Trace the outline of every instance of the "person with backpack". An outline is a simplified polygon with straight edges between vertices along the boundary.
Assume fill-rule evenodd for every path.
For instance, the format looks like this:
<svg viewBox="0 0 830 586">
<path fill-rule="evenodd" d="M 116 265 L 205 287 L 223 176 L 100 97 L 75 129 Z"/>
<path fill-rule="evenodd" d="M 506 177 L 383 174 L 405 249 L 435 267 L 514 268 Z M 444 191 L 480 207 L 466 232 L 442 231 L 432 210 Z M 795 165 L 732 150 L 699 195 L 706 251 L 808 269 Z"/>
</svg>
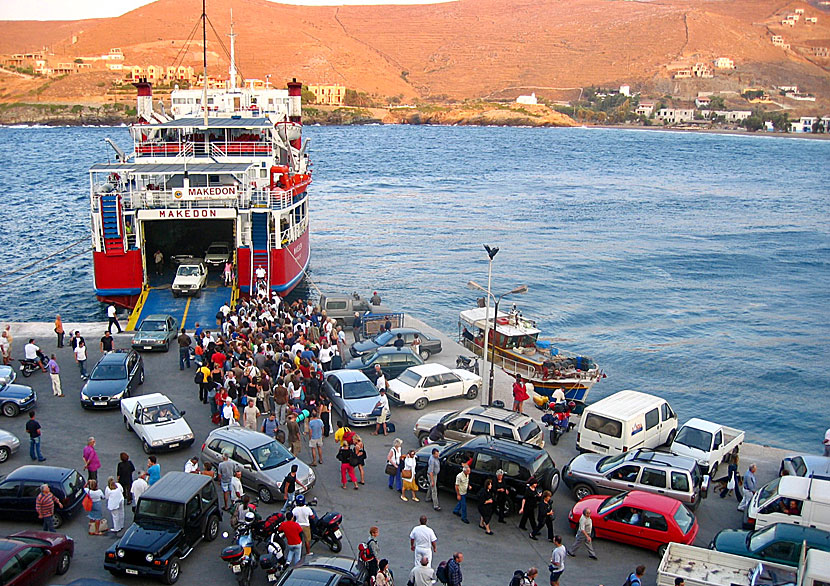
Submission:
<svg viewBox="0 0 830 586">
<path fill-rule="evenodd" d="M 463 553 L 457 551 L 447 563 L 446 570 L 447 581 L 446 582 L 447 586 L 462 586 L 462 579 L 461 564 L 463 561 Z"/>
<path fill-rule="evenodd" d="M 638 565 L 635 569 L 635 571 L 630 574 L 627 579 L 623 586 L 643 586 L 641 581 L 646 569 L 645 565 Z"/>
<path fill-rule="evenodd" d="M 538 586 L 538 585 L 535 579 L 538 574 L 538 569 L 534 567 L 530 567 L 526 572 L 520 569 L 515 571 L 510 583 L 509 586 Z"/>
<path fill-rule="evenodd" d="M 367 573 L 370 578 L 374 578 L 378 572 L 378 567 L 380 551 L 378 542 L 379 530 L 378 526 L 372 526 L 369 530 L 370 537 L 365 544 L 361 543 L 358 547 L 359 553 L 358 557 L 364 564 L 367 570 Z"/>
<path fill-rule="evenodd" d="M 194 376 L 194 382 L 199 385 L 199 400 L 206 404 L 207 404 L 208 392 L 212 384 L 212 376 L 211 369 L 204 363 L 196 372 Z"/>
</svg>

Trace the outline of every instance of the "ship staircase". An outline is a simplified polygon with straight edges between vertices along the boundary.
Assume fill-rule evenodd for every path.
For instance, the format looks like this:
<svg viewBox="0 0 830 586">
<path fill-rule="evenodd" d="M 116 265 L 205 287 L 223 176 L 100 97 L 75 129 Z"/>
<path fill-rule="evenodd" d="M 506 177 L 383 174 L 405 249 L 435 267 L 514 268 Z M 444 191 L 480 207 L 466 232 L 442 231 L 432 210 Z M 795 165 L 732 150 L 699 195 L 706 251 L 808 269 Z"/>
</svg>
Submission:
<svg viewBox="0 0 830 586">
<path fill-rule="evenodd" d="M 268 210 L 258 211 L 254 209 L 251 215 L 251 250 L 250 285 L 249 292 L 252 296 L 256 294 L 257 283 L 256 274 L 257 269 L 261 267 L 265 269 L 265 282 L 270 290 L 271 275 L 270 274 L 270 255 L 271 249 L 270 245 L 269 224 L 270 215 Z"/>
<path fill-rule="evenodd" d="M 100 210 L 102 223 L 104 242 L 104 250 L 106 255 L 115 256 L 123 256 L 125 252 L 123 229 L 123 219 L 121 213 L 121 197 L 119 193 L 101 194 L 100 201 Z"/>
</svg>

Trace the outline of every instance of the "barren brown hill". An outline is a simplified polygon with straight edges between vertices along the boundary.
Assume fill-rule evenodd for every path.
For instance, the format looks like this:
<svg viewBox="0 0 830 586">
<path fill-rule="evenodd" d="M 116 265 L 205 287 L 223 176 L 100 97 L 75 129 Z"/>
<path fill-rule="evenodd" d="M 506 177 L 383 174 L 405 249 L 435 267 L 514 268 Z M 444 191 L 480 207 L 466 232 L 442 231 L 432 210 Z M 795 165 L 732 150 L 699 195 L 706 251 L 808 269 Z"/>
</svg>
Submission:
<svg viewBox="0 0 830 586">
<path fill-rule="evenodd" d="M 804 46 L 830 44 L 830 15 L 804 2 L 779 0 L 662 0 L 650 1 L 596 0 L 470 0 L 423 6 L 306 7 L 275 4 L 264 0 L 209 0 L 209 18 L 227 46 L 231 8 L 236 22 L 238 64 L 243 76 L 278 80 L 296 77 L 308 83 L 337 83 L 384 96 L 510 97 L 532 91 L 542 95 L 556 95 L 571 88 L 629 83 L 636 89 L 671 88 L 669 65 L 686 66 L 723 56 L 733 58 L 738 70 L 721 78 L 736 87 L 748 84 L 798 84 L 815 93 L 830 94 L 830 60 L 809 55 Z M 121 47 L 129 64 L 174 64 L 197 20 L 202 6 L 198 0 L 160 0 L 117 18 L 58 23 L 0 22 L 0 53 L 14 53 L 47 45 L 56 53 L 79 56 L 104 54 L 112 47 Z M 228 62 L 214 35 L 209 32 L 210 74 L 225 74 Z M 780 20 L 796 8 L 804 8 L 807 14 L 819 17 L 816 24 L 781 27 Z M 201 64 L 201 41 L 191 43 L 183 61 L 194 66 Z M 772 34 L 781 34 L 793 47 L 788 51 L 771 45 Z"/>
</svg>

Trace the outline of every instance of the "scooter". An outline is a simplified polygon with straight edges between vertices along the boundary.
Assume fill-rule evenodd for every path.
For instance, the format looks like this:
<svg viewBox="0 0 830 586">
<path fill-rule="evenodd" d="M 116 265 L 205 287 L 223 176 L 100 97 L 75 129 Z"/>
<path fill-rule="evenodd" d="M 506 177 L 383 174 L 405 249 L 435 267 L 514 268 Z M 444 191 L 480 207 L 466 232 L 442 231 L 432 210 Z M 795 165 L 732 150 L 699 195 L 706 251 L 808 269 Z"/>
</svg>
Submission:
<svg viewBox="0 0 830 586">
<path fill-rule="evenodd" d="M 270 583 L 276 582 L 288 566 L 284 546 L 276 539 L 276 535 L 271 537 L 275 537 L 268 542 L 266 548 L 267 552 L 260 557 L 259 562 L 261 568 L 265 571 L 267 580 Z"/>
<path fill-rule="evenodd" d="M 248 511 L 245 515 L 245 519 L 237 524 L 234 534 L 235 544 L 223 549 L 220 556 L 227 564 L 236 577 L 239 586 L 250 586 L 253 572 L 259 562 L 260 555 L 256 547 L 256 541 L 253 534 L 253 526 L 256 521 L 256 514 L 252 511 Z M 224 531 L 223 538 L 229 538 L 229 533 Z"/>
<path fill-rule="evenodd" d="M 467 370 L 476 374 L 479 374 L 479 368 L 478 359 L 475 357 L 470 357 L 462 355 L 458 355 L 456 362 L 456 368 L 461 369 Z"/>
<path fill-rule="evenodd" d="M 47 357 L 41 351 L 37 351 L 37 360 L 29 359 L 19 359 L 21 372 L 24 377 L 29 377 L 33 373 L 41 370 L 41 364 L 45 368 L 48 363 Z"/>
<path fill-rule="evenodd" d="M 570 416 L 572 411 L 576 405 L 574 401 L 569 401 L 567 404 L 563 403 L 556 403 L 551 408 L 552 412 L 545 413 L 541 419 L 549 430 L 549 440 L 552 445 L 557 445 L 559 440 L 564 433 L 569 432 L 573 426 L 570 422 Z"/>
<path fill-rule="evenodd" d="M 343 535 L 340 526 L 342 522 L 342 516 L 339 512 L 331 511 L 320 517 L 313 507 L 318 503 L 314 498 L 308 503 L 315 515 L 310 521 L 311 537 L 309 548 L 321 541 L 326 544 L 332 552 L 337 553 L 342 550 L 342 539 Z M 278 527 L 285 519 L 285 514 L 281 510 L 269 516 L 262 524 L 262 533 L 269 536 L 274 535 Z"/>
</svg>

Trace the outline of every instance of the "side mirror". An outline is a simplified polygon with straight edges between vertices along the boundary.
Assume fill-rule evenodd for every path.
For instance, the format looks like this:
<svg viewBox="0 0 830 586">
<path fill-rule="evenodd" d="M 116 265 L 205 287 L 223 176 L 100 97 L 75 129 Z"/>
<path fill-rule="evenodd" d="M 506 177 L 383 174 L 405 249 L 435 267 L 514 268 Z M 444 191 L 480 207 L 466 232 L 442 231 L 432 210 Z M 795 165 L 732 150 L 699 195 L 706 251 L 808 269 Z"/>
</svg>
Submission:
<svg viewBox="0 0 830 586">
<path fill-rule="evenodd" d="M 180 410 L 180 415 L 183 417 L 186 413 L 185 409 L 184 411 L 183 409 L 181 412 Z"/>
<path fill-rule="evenodd" d="M 139 417 L 138 419 L 137 416 L 134 420 L 134 424 L 137 425 L 141 424 L 140 423 Z"/>
<path fill-rule="evenodd" d="M 251 471 L 253 468 L 251 464 L 244 464 L 243 467 L 243 469 Z"/>
<path fill-rule="evenodd" d="M 701 498 L 705 498 L 708 496 L 708 492 L 710 484 L 710 475 L 704 475 L 701 484 L 700 490 Z"/>
</svg>

